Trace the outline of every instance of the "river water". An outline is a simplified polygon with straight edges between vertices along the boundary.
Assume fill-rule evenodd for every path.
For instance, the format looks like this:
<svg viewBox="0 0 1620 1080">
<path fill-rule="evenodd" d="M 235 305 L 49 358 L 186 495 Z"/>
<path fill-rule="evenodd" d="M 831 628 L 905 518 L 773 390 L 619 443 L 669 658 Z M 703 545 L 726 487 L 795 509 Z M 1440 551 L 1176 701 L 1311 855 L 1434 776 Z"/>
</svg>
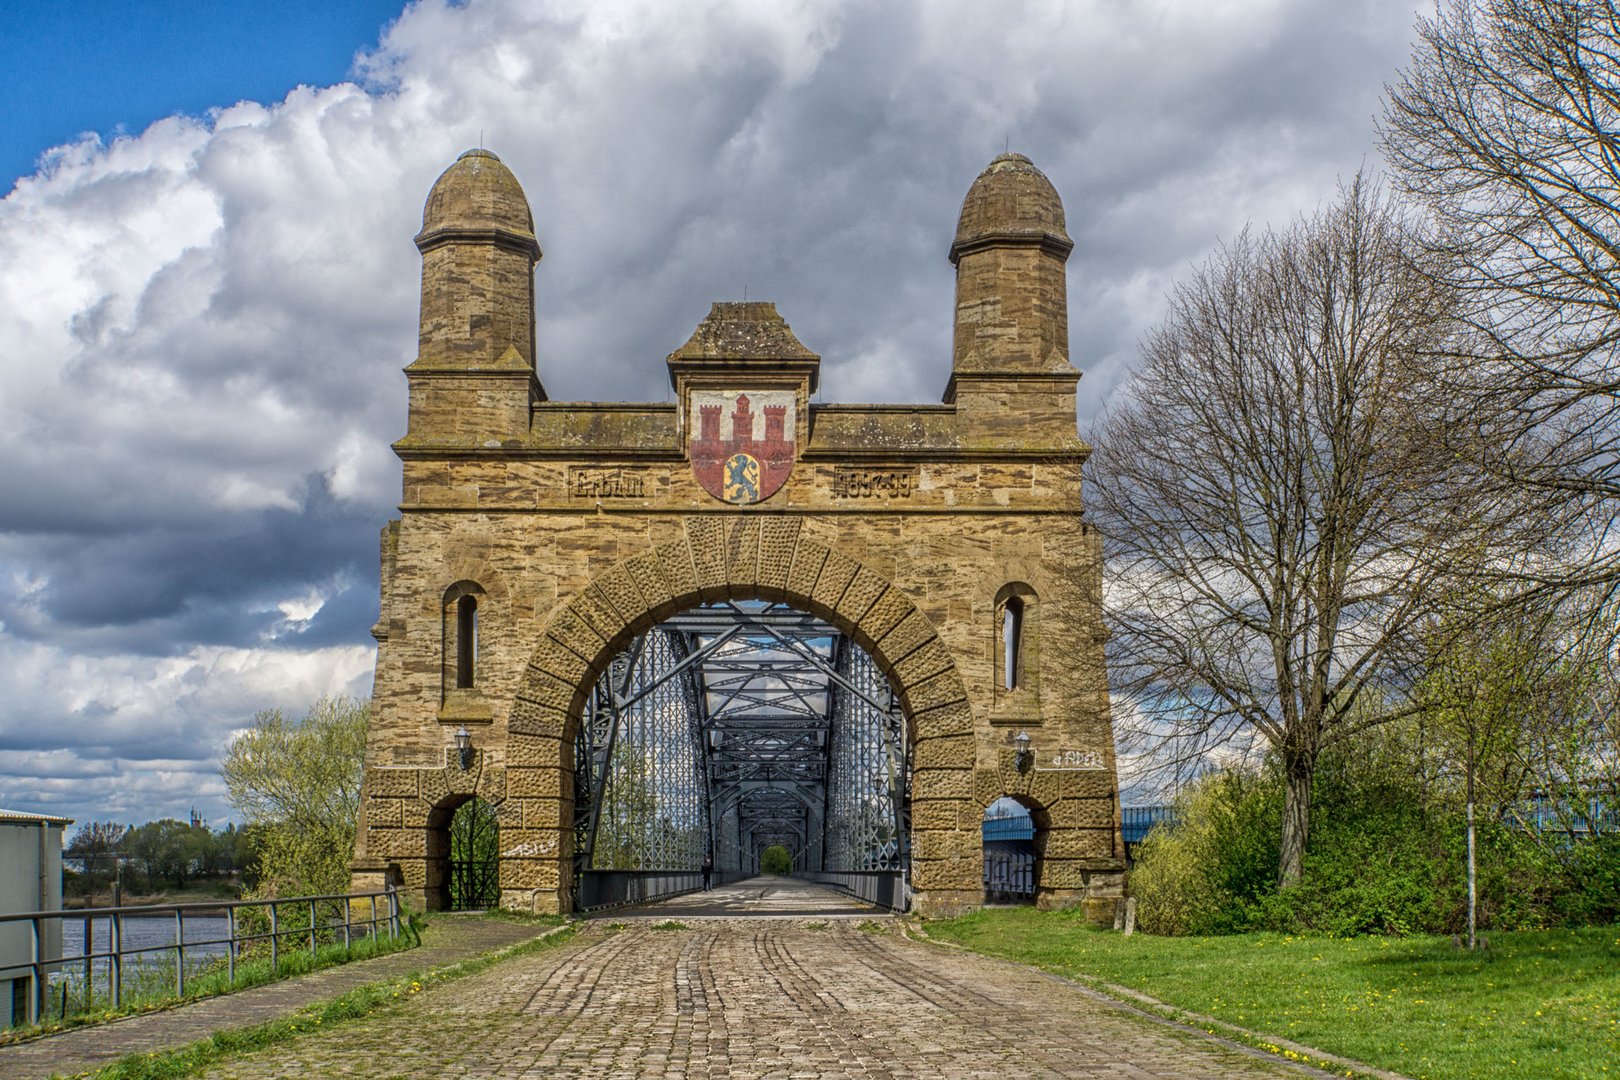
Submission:
<svg viewBox="0 0 1620 1080">
<path fill-rule="evenodd" d="M 176 921 L 171 914 L 163 916 L 124 916 L 122 920 L 122 948 L 126 963 L 173 962 L 173 946 L 176 940 Z M 229 934 L 229 920 L 223 915 L 188 915 L 184 924 L 188 968 L 192 961 L 226 956 L 228 946 L 222 941 Z M 63 919 L 62 955 L 65 960 L 84 954 L 84 918 L 69 916 Z M 103 917 L 94 919 L 91 937 L 92 951 L 105 951 L 109 948 L 110 919 Z M 98 969 L 106 964 L 105 959 L 95 962 Z M 155 949 L 160 951 L 138 953 L 140 949 Z"/>
</svg>

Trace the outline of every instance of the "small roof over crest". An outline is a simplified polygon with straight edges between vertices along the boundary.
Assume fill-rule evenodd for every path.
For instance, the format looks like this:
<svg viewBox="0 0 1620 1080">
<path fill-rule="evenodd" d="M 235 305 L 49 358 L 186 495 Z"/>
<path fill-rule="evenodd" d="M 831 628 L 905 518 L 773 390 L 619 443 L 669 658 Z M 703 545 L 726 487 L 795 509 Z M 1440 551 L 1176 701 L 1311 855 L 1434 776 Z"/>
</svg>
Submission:
<svg viewBox="0 0 1620 1080">
<path fill-rule="evenodd" d="M 732 368 L 739 366 L 757 367 L 774 372 L 807 368 L 812 392 L 818 383 L 820 357 L 801 343 L 777 311 L 774 302 L 753 301 L 749 302 L 714 302 L 708 314 L 685 343 L 668 356 L 672 380 L 677 372 L 710 365 Z"/>
</svg>

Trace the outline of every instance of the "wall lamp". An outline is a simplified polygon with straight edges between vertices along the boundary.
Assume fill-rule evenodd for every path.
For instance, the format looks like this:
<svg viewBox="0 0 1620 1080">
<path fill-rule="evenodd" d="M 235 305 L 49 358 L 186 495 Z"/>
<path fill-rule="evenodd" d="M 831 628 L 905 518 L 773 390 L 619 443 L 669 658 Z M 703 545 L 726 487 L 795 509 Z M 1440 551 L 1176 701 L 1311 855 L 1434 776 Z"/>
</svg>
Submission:
<svg viewBox="0 0 1620 1080">
<path fill-rule="evenodd" d="M 458 752 L 460 767 L 464 771 L 470 769 L 473 759 L 473 751 L 471 735 L 465 726 L 460 725 L 454 735 L 455 746 Z"/>
<path fill-rule="evenodd" d="M 1014 757 L 1014 764 L 1016 771 L 1020 774 L 1027 774 L 1034 765 L 1034 754 L 1031 748 L 1031 737 L 1027 732 L 1021 730 L 1013 739 L 1016 749 Z"/>
</svg>

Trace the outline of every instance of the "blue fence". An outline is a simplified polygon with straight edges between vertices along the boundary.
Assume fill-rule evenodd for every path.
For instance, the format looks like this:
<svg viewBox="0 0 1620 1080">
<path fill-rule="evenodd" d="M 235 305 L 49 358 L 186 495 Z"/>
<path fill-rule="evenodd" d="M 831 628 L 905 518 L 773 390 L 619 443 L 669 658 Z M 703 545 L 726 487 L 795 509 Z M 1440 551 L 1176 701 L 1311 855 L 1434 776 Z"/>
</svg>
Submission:
<svg viewBox="0 0 1620 1080">
<path fill-rule="evenodd" d="M 1512 813 L 1528 828 L 1539 833 L 1566 833 L 1572 836 L 1620 832 L 1620 808 L 1605 805 L 1600 798 L 1592 797 L 1575 804 L 1569 800 L 1540 797 L 1515 805 Z"/>
<path fill-rule="evenodd" d="M 1034 836 L 1034 827 L 1028 813 L 985 818 L 982 827 L 982 835 L 985 842 L 1032 840 Z"/>
</svg>

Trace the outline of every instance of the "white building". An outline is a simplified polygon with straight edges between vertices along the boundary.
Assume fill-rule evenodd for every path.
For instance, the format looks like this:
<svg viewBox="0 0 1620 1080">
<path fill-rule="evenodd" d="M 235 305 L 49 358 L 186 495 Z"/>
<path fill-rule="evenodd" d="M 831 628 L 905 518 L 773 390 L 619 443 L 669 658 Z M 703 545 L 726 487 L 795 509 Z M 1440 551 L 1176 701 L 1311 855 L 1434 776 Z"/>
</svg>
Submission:
<svg viewBox="0 0 1620 1080">
<path fill-rule="evenodd" d="M 61 910 L 63 830 L 73 819 L 38 814 L 0 810 L 0 915 Z M 32 1011 L 33 985 L 29 964 L 32 958 L 33 932 L 29 921 L 0 922 L 0 1028 L 27 1022 Z M 43 958 L 52 960 L 61 956 L 62 923 L 58 918 L 41 922 Z"/>
</svg>

